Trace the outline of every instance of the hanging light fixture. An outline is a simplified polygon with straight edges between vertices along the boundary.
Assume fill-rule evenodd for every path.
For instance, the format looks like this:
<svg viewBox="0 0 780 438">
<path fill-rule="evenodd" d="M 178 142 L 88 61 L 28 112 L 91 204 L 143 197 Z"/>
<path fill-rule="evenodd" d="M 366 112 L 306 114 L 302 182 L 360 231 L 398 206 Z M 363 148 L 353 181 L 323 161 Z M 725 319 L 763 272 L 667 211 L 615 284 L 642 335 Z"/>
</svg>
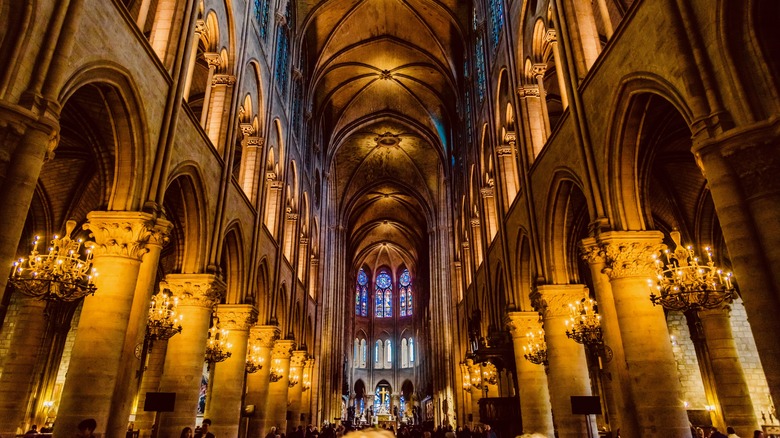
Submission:
<svg viewBox="0 0 780 438">
<path fill-rule="evenodd" d="M 46 253 L 39 253 L 40 236 L 36 236 L 33 242 L 33 248 L 28 258 L 21 258 L 14 263 L 8 282 L 20 293 L 41 300 L 67 302 L 75 301 L 85 296 L 94 294 L 96 290 L 94 280 L 97 275 L 96 271 L 92 266 L 93 251 L 88 247 L 82 255 L 83 239 L 73 240 L 70 236 L 76 225 L 75 221 L 69 220 L 66 224 L 66 232 L 62 238 L 55 234 Z"/>
<path fill-rule="evenodd" d="M 710 247 L 704 247 L 708 262 L 704 263 L 696 256 L 692 246 L 683 246 L 680 242 L 680 231 L 672 231 L 670 235 L 676 247 L 673 251 L 665 250 L 660 257 L 654 255 L 657 274 L 655 280 L 649 280 L 649 284 L 657 289 L 658 295 L 651 293 L 650 298 L 654 305 L 662 305 L 666 310 L 682 311 L 717 308 L 723 304 L 731 302 L 736 297 L 731 273 L 725 273 L 714 264 L 712 257 L 713 253 Z"/>
<path fill-rule="evenodd" d="M 163 340 L 167 340 L 182 331 L 182 323 L 183 315 L 177 314 L 178 298 L 172 297 L 164 292 L 159 292 L 157 295 L 153 296 L 150 305 L 149 313 L 146 330 L 146 335 L 150 341 Z"/>
<path fill-rule="evenodd" d="M 274 359 L 270 371 L 269 378 L 271 382 L 277 382 L 283 378 L 283 373 L 284 371 L 282 367 L 281 360 L 277 358 L 278 359 Z"/>
<path fill-rule="evenodd" d="M 311 387 L 311 377 L 310 366 L 307 364 L 304 368 L 302 382 L 302 391 L 304 392 L 310 389 Z"/>
<path fill-rule="evenodd" d="M 525 359 L 534 364 L 540 364 L 547 365 L 547 348 L 543 330 L 539 330 L 535 335 L 532 331 L 526 334 L 527 344 L 523 348 Z"/>
<path fill-rule="evenodd" d="M 219 320 L 215 313 L 213 317 L 213 322 L 212 326 L 209 330 L 209 337 L 206 350 L 205 360 L 210 364 L 226 361 L 233 353 L 229 350 L 233 347 L 228 342 L 229 330 L 219 330 Z"/>
<path fill-rule="evenodd" d="M 597 305 L 595 300 L 585 298 L 580 301 L 573 303 L 569 305 L 570 313 L 569 319 L 565 322 L 567 328 L 566 335 L 576 342 L 588 346 L 594 346 L 603 344 L 603 340 L 600 321 L 601 317 L 597 312 Z"/>
<path fill-rule="evenodd" d="M 498 376 L 497 369 L 495 365 L 489 361 L 485 361 L 480 364 L 481 376 L 481 380 L 484 388 L 488 385 L 493 385 L 497 384 L 498 380 Z"/>
<path fill-rule="evenodd" d="M 262 369 L 264 360 L 260 354 L 260 347 L 256 345 L 251 347 L 251 351 L 247 355 L 245 369 L 247 373 L 251 374 L 256 372 Z"/>
<path fill-rule="evenodd" d="M 472 387 L 470 370 L 468 364 L 464 363 L 459 364 L 461 367 L 463 382 L 462 386 L 465 391 L 470 391 Z"/>
<path fill-rule="evenodd" d="M 288 382 L 288 388 L 292 388 L 298 384 L 300 379 L 300 371 L 294 371 L 296 372 L 291 372 L 290 375 Z"/>
</svg>

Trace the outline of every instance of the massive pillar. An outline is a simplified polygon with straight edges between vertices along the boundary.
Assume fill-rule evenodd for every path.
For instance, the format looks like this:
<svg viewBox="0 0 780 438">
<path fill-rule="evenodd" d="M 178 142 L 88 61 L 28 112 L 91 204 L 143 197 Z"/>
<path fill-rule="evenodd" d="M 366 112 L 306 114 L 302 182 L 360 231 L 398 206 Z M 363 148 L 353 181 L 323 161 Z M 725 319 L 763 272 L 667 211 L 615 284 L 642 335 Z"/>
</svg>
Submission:
<svg viewBox="0 0 780 438">
<path fill-rule="evenodd" d="M 570 314 L 569 305 L 588 296 L 588 290 L 582 285 L 542 285 L 537 287 L 538 306 L 543 314 L 545 337 L 548 350 L 547 356 L 549 364 L 548 384 L 555 426 L 559 438 L 578 438 L 588 436 L 588 423 L 585 416 L 572 414 L 571 396 L 592 396 L 591 387 L 585 348 L 567 337 L 565 323 Z"/>
<path fill-rule="evenodd" d="M 114 423 L 127 422 L 130 411 L 128 402 L 122 412 L 112 412 L 112 405 L 119 401 L 124 402 L 127 398 L 130 387 L 119 385 L 122 364 L 135 360 L 133 351 L 122 348 L 125 343 L 141 259 L 148 250 L 146 246 L 152 233 L 154 225 L 152 214 L 137 212 L 90 212 L 85 227 L 90 230 L 95 241 L 93 265 L 98 274 L 95 280 L 97 294 L 85 298 L 74 345 L 72 350 L 68 376 L 64 387 L 57 419 L 57 437 L 64 437 L 72 434 L 79 422 L 86 418 L 94 418 L 97 422 L 96 432 L 116 436 L 125 430 L 108 430 L 111 415 L 119 417 Z"/>
<path fill-rule="evenodd" d="M 630 396 L 634 403 L 639 432 L 641 437 L 686 438 L 691 435 L 688 420 L 681 396 L 679 378 L 663 308 L 652 304 L 649 298 L 650 288 L 647 281 L 655 276 L 654 255 L 662 249 L 662 233 L 654 231 L 635 232 L 605 232 L 598 239 L 604 251 L 606 266 L 605 271 L 610 279 L 626 363 L 630 376 Z"/>
<path fill-rule="evenodd" d="M 780 119 L 776 117 L 769 120 L 727 131 L 716 138 L 709 138 L 696 142 L 693 151 L 706 177 L 736 277 L 739 281 L 747 314 L 773 399 L 776 405 L 780 400 L 780 362 L 776 360 L 780 353 L 780 337 L 776 336 L 777 316 L 780 312 L 780 255 L 780 230 L 777 225 L 780 214 L 780 180 L 776 176 L 780 170 L 777 147 L 780 142 Z"/>
<path fill-rule="evenodd" d="M 305 365 L 306 365 L 307 354 L 305 350 L 297 350 L 292 353 L 290 364 L 290 376 L 296 379 L 290 382 L 291 386 L 289 387 L 288 400 L 290 415 L 287 428 L 287 435 L 301 424 L 300 418 L 302 399 L 302 390 L 303 386 L 302 379 Z"/>
<path fill-rule="evenodd" d="M 537 433 L 548 437 L 554 435 L 554 431 L 547 376 L 544 364 L 533 364 L 524 358 L 523 348 L 527 343 L 527 333 L 537 333 L 541 328 L 539 321 L 539 314 L 535 312 L 508 312 L 509 328 L 512 335 L 519 393 L 523 433 Z"/>
<path fill-rule="evenodd" d="M 163 374 L 160 384 L 160 392 L 176 392 L 176 400 L 174 411 L 160 414 L 159 437 L 177 436 L 185 426 L 194 427 L 198 404 L 204 365 L 206 345 L 213 308 L 225 292 L 225 283 L 212 274 L 169 274 L 161 284 L 161 288 L 168 289 L 179 299 L 178 310 L 182 318 L 182 332 L 169 340 Z"/>
<path fill-rule="evenodd" d="M 135 414 L 134 429 L 140 431 L 140 438 L 147 438 L 151 436 L 152 428 L 154 421 L 155 413 L 144 411 L 144 406 L 147 392 L 158 392 L 164 368 L 165 359 L 167 348 L 168 340 L 158 340 L 149 344 L 146 360 L 145 369 L 143 372 L 139 390 L 136 398 L 134 410 Z"/>
<path fill-rule="evenodd" d="M 287 423 L 287 405 L 289 386 L 290 361 L 295 344 L 294 340 L 279 340 L 275 342 L 272 352 L 270 367 L 271 369 L 270 382 L 268 393 L 268 400 L 266 409 L 265 430 L 268 431 L 271 427 L 276 426 L 278 430 L 285 431 Z"/>
<path fill-rule="evenodd" d="M 250 329 L 249 346 L 259 348 L 257 353 L 263 368 L 247 376 L 247 391 L 245 405 L 254 407 L 254 412 L 250 415 L 247 428 L 249 437 L 263 437 L 267 432 L 264 427 L 267 416 L 267 405 L 271 364 L 271 353 L 274 343 L 279 338 L 280 332 L 278 326 L 255 326 Z"/>
<path fill-rule="evenodd" d="M 222 362 L 215 364 L 214 377 L 211 385 L 213 389 L 211 393 L 212 399 L 209 403 L 209 417 L 212 421 L 211 431 L 217 436 L 229 437 L 238 436 L 242 407 L 242 398 L 244 394 L 244 381 L 246 365 L 247 347 L 250 327 L 254 324 L 257 318 L 257 310 L 250 304 L 238 304 L 234 305 L 220 304 L 217 311 L 221 329 L 229 330 L 229 341 L 232 346 L 232 353 L 230 357 Z"/>
<path fill-rule="evenodd" d="M 18 295 L 19 309 L 13 328 L 4 327 L 8 330 L 12 330 L 10 345 L 0 376 L 0 436 L 12 436 L 26 432 L 21 430 L 24 426 L 27 403 L 31 395 L 36 366 L 39 359 L 40 351 L 47 324 L 44 314 L 46 302 Z"/>
<path fill-rule="evenodd" d="M 726 425 L 734 427 L 740 436 L 750 436 L 754 430 L 758 429 L 758 423 L 750 396 L 749 389 L 739 357 L 731 326 L 729 315 L 730 308 L 725 305 L 721 308 L 698 311 L 709 356 L 717 397 Z"/>
<path fill-rule="evenodd" d="M 592 279 L 596 300 L 598 304 L 598 312 L 601 317 L 601 327 L 605 345 L 611 349 L 613 355 L 611 360 L 606 361 L 602 359 L 603 369 L 606 377 L 602 379 L 605 394 L 610 428 L 614 431 L 620 430 L 623 436 L 640 436 L 629 389 L 630 382 L 627 369 L 613 293 L 608 277 L 604 272 L 605 264 L 604 253 L 595 238 L 587 238 L 582 241 L 581 249 L 583 257 L 588 263 Z"/>
</svg>

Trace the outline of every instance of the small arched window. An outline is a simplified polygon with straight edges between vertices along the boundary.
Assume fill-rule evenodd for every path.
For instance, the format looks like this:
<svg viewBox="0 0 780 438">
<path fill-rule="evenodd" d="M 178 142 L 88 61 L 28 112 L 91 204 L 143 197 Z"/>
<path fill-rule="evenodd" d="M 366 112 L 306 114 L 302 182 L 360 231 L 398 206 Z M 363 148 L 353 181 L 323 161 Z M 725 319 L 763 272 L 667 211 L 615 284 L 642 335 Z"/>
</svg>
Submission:
<svg viewBox="0 0 780 438">
<path fill-rule="evenodd" d="M 413 366 L 413 362 L 415 361 L 414 344 L 413 338 L 410 337 L 408 340 L 409 358 L 410 366 Z"/>
<path fill-rule="evenodd" d="M 392 368 L 392 342 L 389 338 L 386 342 L 386 355 L 385 360 L 386 364 L 385 368 Z"/>
</svg>

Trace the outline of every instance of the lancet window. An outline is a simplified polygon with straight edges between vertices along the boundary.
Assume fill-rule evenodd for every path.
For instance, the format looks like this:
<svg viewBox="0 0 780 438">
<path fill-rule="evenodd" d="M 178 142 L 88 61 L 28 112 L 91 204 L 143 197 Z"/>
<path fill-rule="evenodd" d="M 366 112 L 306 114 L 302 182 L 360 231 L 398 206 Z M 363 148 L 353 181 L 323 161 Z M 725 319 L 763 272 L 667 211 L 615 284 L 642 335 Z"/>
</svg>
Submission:
<svg viewBox="0 0 780 438">
<path fill-rule="evenodd" d="M 375 301 L 375 316 L 378 318 L 383 318 L 392 317 L 392 279 L 390 275 L 387 271 L 380 271 L 376 278 Z"/>
<path fill-rule="evenodd" d="M 500 35 L 504 25 L 504 9 L 503 0 L 490 0 L 491 33 L 490 33 L 492 48 L 497 47 L 500 39 Z"/>
<path fill-rule="evenodd" d="M 289 78 L 289 62 L 290 40 L 290 36 L 292 28 L 291 19 L 292 21 L 291 11 L 290 7 L 292 2 L 288 2 L 287 9 L 285 16 L 286 20 L 278 26 L 277 40 L 277 50 L 275 68 L 275 76 L 277 84 L 280 89 L 282 94 L 286 94 Z"/>
<path fill-rule="evenodd" d="M 261 39 L 267 40 L 268 29 L 269 19 L 270 0 L 254 0 L 254 7 L 255 19 L 258 24 Z"/>
<path fill-rule="evenodd" d="M 355 300 L 355 315 L 365 317 L 368 315 L 368 278 L 364 270 L 360 269 L 357 276 Z"/>
<path fill-rule="evenodd" d="M 400 317 L 411 316 L 413 311 L 412 288 L 412 283 L 410 274 L 407 268 L 402 273 L 399 279 L 400 289 L 399 295 L 400 301 Z"/>
</svg>

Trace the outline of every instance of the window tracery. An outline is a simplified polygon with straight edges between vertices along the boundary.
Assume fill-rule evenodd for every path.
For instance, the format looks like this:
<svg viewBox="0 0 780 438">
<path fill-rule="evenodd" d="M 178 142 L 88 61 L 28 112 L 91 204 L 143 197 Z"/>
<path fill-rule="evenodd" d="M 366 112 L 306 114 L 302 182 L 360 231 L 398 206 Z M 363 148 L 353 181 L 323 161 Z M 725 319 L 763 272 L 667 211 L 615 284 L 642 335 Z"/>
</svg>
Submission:
<svg viewBox="0 0 780 438">
<path fill-rule="evenodd" d="M 411 276 L 407 268 L 402 273 L 399 279 L 400 289 L 399 295 L 400 303 L 400 317 L 411 316 L 413 312 L 412 283 Z"/>
<path fill-rule="evenodd" d="M 368 306 L 367 302 L 368 296 L 368 278 L 364 270 L 360 269 L 357 276 L 355 300 L 355 315 L 358 316 L 366 317 L 368 313 Z"/>
<path fill-rule="evenodd" d="M 375 303 L 375 316 L 378 318 L 385 318 L 392 317 L 392 279 L 389 273 L 383 270 L 379 272 L 376 278 Z"/>
</svg>

